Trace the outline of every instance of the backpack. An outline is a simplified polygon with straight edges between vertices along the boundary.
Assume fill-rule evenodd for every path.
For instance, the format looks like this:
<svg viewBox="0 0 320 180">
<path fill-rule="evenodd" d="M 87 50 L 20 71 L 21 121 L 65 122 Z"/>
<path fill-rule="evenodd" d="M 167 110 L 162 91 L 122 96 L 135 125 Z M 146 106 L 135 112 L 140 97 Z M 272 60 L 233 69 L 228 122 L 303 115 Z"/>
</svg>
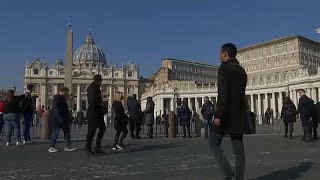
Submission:
<svg viewBox="0 0 320 180">
<path fill-rule="evenodd" d="M 292 106 L 288 106 L 285 112 L 284 111 L 284 116 L 287 118 L 294 118 L 295 114 L 293 109 Z"/>
<path fill-rule="evenodd" d="M 205 112 L 207 116 L 213 116 L 214 114 L 214 109 L 213 104 L 209 104 L 209 106 L 207 106 Z"/>
</svg>

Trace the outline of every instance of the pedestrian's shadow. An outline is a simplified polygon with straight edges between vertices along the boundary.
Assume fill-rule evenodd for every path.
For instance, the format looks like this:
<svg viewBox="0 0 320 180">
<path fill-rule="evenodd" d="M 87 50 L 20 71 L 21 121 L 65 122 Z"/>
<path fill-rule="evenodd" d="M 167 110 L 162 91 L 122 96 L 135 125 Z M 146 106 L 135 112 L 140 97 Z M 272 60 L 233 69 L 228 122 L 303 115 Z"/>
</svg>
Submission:
<svg viewBox="0 0 320 180">
<path fill-rule="evenodd" d="M 173 143 L 175 144 L 168 144 L 152 145 L 144 145 L 136 147 L 128 148 L 124 149 L 126 150 L 110 151 L 112 152 L 108 151 L 106 152 L 98 155 L 96 156 L 106 155 L 122 153 L 130 153 L 141 152 L 157 150 L 161 150 L 171 148 L 172 148 L 182 145 L 178 143 Z"/>
<path fill-rule="evenodd" d="M 276 171 L 269 174 L 252 179 L 248 179 L 251 180 L 280 180 L 293 179 L 297 179 L 303 177 L 303 176 L 307 171 L 311 169 L 314 164 L 315 163 L 307 162 L 303 162 L 305 163 L 300 163 L 299 165 L 292 167 L 288 169 Z"/>
</svg>

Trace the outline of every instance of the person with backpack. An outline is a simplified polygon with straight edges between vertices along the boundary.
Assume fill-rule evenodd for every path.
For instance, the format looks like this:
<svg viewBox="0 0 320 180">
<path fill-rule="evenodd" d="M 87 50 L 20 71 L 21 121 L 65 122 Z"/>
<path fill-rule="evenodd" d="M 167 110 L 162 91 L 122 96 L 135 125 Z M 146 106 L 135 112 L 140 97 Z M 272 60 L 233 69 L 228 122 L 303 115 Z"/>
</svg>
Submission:
<svg viewBox="0 0 320 180">
<path fill-rule="evenodd" d="M 192 113 L 191 112 L 188 106 L 186 101 L 184 101 L 186 100 L 182 101 L 182 106 L 179 108 L 178 113 L 178 117 L 180 120 L 180 125 L 184 126 L 183 127 L 183 131 L 184 135 L 183 138 L 186 138 L 187 137 L 186 134 L 186 127 L 188 132 L 188 138 L 193 138 L 191 137 L 190 126 L 190 122 Z"/>
<path fill-rule="evenodd" d="M 23 131 L 24 139 L 23 143 L 25 144 L 29 144 L 34 142 L 31 139 L 30 133 L 30 129 L 32 125 L 33 120 L 33 116 L 35 112 L 35 109 L 33 103 L 32 97 L 33 85 L 29 84 L 30 85 L 27 85 L 26 93 L 21 95 L 20 96 L 20 109 L 23 115 L 24 119 L 24 127 Z"/>
<path fill-rule="evenodd" d="M 209 102 L 209 97 L 207 96 L 204 97 L 204 102 L 203 106 L 201 110 L 201 113 L 203 117 L 205 132 L 205 138 L 208 138 L 209 126 L 210 126 L 213 119 L 214 113 L 214 106 L 210 100 Z"/>
<path fill-rule="evenodd" d="M 294 138 L 292 136 L 293 132 L 293 126 L 294 122 L 296 122 L 297 111 L 296 107 L 293 102 L 289 97 L 286 97 L 284 101 L 282 109 L 280 118 L 282 119 L 285 125 L 285 133 L 284 137 L 287 138 L 288 132 L 288 128 L 289 130 L 289 138 L 292 139 Z"/>
</svg>

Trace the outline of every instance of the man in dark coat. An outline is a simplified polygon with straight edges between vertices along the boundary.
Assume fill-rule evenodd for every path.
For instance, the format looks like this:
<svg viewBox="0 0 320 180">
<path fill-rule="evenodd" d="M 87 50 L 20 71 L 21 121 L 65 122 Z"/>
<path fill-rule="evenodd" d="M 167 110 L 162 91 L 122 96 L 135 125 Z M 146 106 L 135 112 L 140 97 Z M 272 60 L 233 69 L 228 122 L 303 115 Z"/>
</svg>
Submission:
<svg viewBox="0 0 320 180">
<path fill-rule="evenodd" d="M 205 101 L 201 110 L 201 113 L 203 117 L 205 132 L 205 138 L 208 138 L 208 133 L 209 127 L 212 123 L 213 118 L 214 114 L 214 106 L 210 100 L 209 102 L 209 98 L 210 97 L 206 96 L 204 97 L 204 101 Z"/>
<path fill-rule="evenodd" d="M 186 138 L 187 137 L 186 134 L 186 127 L 188 132 L 188 138 L 192 138 L 191 135 L 190 128 L 190 124 L 191 114 L 192 114 L 188 106 L 186 101 L 185 100 L 182 102 L 182 106 L 179 108 L 178 112 L 178 116 L 180 120 L 180 125 L 184 126 L 183 127 L 183 131 L 184 135 L 183 138 Z"/>
<path fill-rule="evenodd" d="M 153 133 L 154 117 L 154 110 L 155 104 L 153 100 L 152 101 L 152 97 L 147 97 L 147 101 L 145 111 L 144 109 L 145 119 L 145 123 L 148 127 L 148 135 L 147 135 L 149 139 L 153 139 Z"/>
<path fill-rule="evenodd" d="M 28 85 L 27 86 L 26 93 L 21 95 L 20 94 L 19 100 L 20 98 L 20 108 L 24 117 L 24 127 L 23 131 L 24 139 L 23 143 L 25 144 L 32 143 L 34 142 L 31 140 L 30 131 L 31 125 L 32 127 L 34 112 L 35 114 L 35 109 L 32 96 L 33 87 L 34 86 L 30 84 Z"/>
<path fill-rule="evenodd" d="M 317 102 L 315 105 L 315 117 L 313 123 L 313 135 L 314 139 L 318 139 L 318 137 L 317 133 L 318 123 L 320 122 L 319 118 L 320 120 L 320 102 Z"/>
<path fill-rule="evenodd" d="M 312 99 L 305 95 L 305 91 L 306 90 L 303 89 L 299 90 L 300 100 L 299 98 L 298 112 L 299 112 L 302 125 L 302 126 L 304 130 L 304 134 L 301 140 L 311 140 L 312 138 L 312 123 L 314 116 L 314 102 Z"/>
<path fill-rule="evenodd" d="M 67 103 L 66 98 L 68 95 L 69 89 L 65 87 L 60 90 L 58 94 L 56 94 L 53 98 L 52 108 L 51 110 L 53 121 L 53 131 L 51 137 L 49 152 L 54 153 L 58 152 L 59 151 L 55 148 L 56 140 L 58 136 L 61 129 L 63 130 L 66 144 L 66 146 L 63 150 L 69 152 L 76 150 L 76 149 L 71 147 L 71 134 L 70 130 L 71 120 Z"/>
<path fill-rule="evenodd" d="M 126 114 L 125 113 L 123 105 L 121 101 L 123 100 L 123 97 L 121 92 L 118 92 L 112 105 L 111 117 L 114 124 L 114 129 L 115 127 L 116 132 L 113 150 L 122 150 L 123 148 L 123 142 L 128 132 L 127 127 L 128 122 L 127 118 L 128 118 Z M 120 144 L 119 141 L 119 137 L 120 139 Z M 121 138 L 120 136 L 121 134 Z"/>
<path fill-rule="evenodd" d="M 92 155 L 95 153 L 103 153 L 103 152 L 101 148 L 101 142 L 106 129 L 106 128 L 103 117 L 104 116 L 103 111 L 102 101 L 102 97 L 100 88 L 102 80 L 101 75 L 95 75 L 94 77 L 94 81 L 90 84 L 87 90 L 88 106 L 87 114 L 88 124 L 88 129 L 86 141 L 86 148 L 85 148 L 88 155 Z M 96 148 L 94 153 L 91 148 L 91 147 L 94 135 L 95 135 L 97 128 L 99 128 L 99 131 L 96 140 Z"/>
<path fill-rule="evenodd" d="M 137 99 L 136 94 L 133 94 L 127 106 L 128 106 L 128 112 L 130 127 L 131 138 L 134 139 L 134 138 L 141 139 L 140 135 L 139 137 L 140 132 L 141 122 L 140 123 L 141 106 Z"/>
<path fill-rule="evenodd" d="M 225 179 L 232 179 L 234 175 L 237 180 L 244 180 L 245 162 L 245 154 L 243 142 L 243 134 L 247 126 L 246 115 L 246 99 L 245 92 L 247 81 L 247 76 L 245 70 L 240 65 L 236 58 L 237 50 L 236 46 L 230 43 L 222 45 L 220 57 L 222 63 L 219 68 L 218 75 L 218 98 L 215 118 L 213 122 L 213 136 L 210 141 L 210 144 L 216 159 L 220 165 L 225 176 Z M 236 165 L 236 172 L 233 171 L 227 159 L 223 154 L 221 147 L 222 139 L 225 133 L 230 133 L 233 150 L 234 155 L 235 153 Z"/>
</svg>

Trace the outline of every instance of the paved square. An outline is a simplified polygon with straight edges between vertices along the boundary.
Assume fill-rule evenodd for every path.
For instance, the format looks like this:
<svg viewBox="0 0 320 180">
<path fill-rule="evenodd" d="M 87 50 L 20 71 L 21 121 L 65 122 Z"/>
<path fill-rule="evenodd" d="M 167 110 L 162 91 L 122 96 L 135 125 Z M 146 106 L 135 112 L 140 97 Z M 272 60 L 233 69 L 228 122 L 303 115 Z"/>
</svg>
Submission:
<svg viewBox="0 0 320 180">
<path fill-rule="evenodd" d="M 133 140 L 127 140 L 127 150 L 115 152 L 111 150 L 112 139 L 104 141 L 106 154 L 93 157 L 87 157 L 84 152 L 84 142 L 80 141 L 73 144 L 79 151 L 71 153 L 61 152 L 54 154 L 48 153 L 48 144 L 40 143 L 18 147 L 14 146 L 9 147 L 5 147 L 3 142 L 0 148 L 0 179 L 90 179 L 139 180 L 143 179 L 148 180 L 213 180 L 221 178 L 220 171 L 210 150 L 208 144 L 208 140 L 199 138 L 189 139 L 184 139 L 179 138 L 173 139 Z M 320 142 L 306 143 L 300 141 L 297 137 L 293 140 L 289 140 L 277 135 L 255 135 L 245 137 L 246 152 L 247 156 L 246 179 L 269 180 L 299 179 L 314 180 L 320 179 Z M 232 158 L 230 140 L 226 138 L 223 147 L 231 160 Z M 57 147 L 62 149 L 64 144 L 60 143 Z"/>
</svg>

